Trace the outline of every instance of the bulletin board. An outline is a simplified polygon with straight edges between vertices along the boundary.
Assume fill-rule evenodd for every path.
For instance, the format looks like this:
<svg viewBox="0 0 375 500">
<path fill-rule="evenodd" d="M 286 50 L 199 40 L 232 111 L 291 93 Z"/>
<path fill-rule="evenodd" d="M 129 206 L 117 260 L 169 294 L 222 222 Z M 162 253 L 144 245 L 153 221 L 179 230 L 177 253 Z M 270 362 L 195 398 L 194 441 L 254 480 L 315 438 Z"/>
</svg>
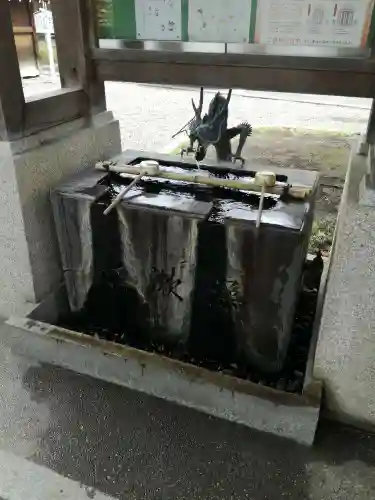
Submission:
<svg viewBox="0 0 375 500">
<path fill-rule="evenodd" d="M 230 43 L 293 46 L 308 46 L 365 48 L 372 40 L 374 0 L 210 0 L 95 0 L 95 5 L 98 33 L 100 38 L 108 39 L 168 41 L 212 43 Z"/>
</svg>

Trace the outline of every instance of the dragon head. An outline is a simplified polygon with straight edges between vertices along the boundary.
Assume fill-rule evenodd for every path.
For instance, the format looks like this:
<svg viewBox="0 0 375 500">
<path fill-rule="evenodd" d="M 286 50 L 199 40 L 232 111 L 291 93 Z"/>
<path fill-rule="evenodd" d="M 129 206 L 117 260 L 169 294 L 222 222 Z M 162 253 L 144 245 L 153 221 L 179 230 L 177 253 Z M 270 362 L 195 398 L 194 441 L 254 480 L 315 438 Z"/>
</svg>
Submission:
<svg viewBox="0 0 375 500">
<path fill-rule="evenodd" d="M 222 113 L 228 106 L 228 100 L 219 92 L 217 92 L 211 102 L 210 101 L 207 117 L 208 120 L 213 119 Z"/>
</svg>

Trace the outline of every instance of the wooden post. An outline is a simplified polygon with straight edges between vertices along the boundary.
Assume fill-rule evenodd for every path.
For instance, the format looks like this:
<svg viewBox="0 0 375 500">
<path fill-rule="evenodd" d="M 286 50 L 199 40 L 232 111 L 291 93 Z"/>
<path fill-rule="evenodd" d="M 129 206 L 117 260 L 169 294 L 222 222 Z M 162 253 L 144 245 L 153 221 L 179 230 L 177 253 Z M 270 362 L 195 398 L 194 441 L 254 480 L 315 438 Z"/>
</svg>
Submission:
<svg viewBox="0 0 375 500">
<path fill-rule="evenodd" d="M 52 0 L 51 4 L 54 20 L 55 34 L 57 53 L 62 88 L 83 88 L 86 98 L 87 114 L 90 115 L 106 110 L 104 82 L 98 79 L 93 61 L 91 57 L 91 50 L 95 42 L 94 27 L 90 0 Z"/>
<path fill-rule="evenodd" d="M 375 99 L 375 92 L 372 96 L 373 98 L 369 118 L 366 131 L 366 143 L 367 147 L 371 145 L 373 148 L 375 141 L 375 102 L 374 97 Z M 370 59 L 374 61 L 375 59 L 375 36 L 371 35 L 370 46 Z M 372 168 L 373 170 L 373 165 Z"/>
<path fill-rule="evenodd" d="M 375 100 L 373 99 L 370 113 L 366 131 L 365 142 L 360 145 L 360 149 L 359 153 L 368 156 L 368 174 L 366 180 L 367 187 L 375 189 Z"/>
<path fill-rule="evenodd" d="M 27 5 L 28 12 L 30 25 L 32 29 L 33 48 L 36 65 L 38 66 L 39 52 L 38 44 L 37 41 L 37 37 L 35 29 L 34 16 L 33 17 L 34 9 L 34 0 L 31 0 Z"/>
<path fill-rule="evenodd" d="M 369 144 L 374 144 L 375 142 L 375 102 L 373 99 L 371 109 L 367 126 L 366 135 L 366 142 Z"/>
<path fill-rule="evenodd" d="M 25 103 L 20 72 L 17 53 L 14 38 L 10 10 L 10 4 L 8 0 L 0 0 L 0 140 L 10 140 L 18 138 L 22 135 L 23 125 L 24 107 Z"/>
</svg>

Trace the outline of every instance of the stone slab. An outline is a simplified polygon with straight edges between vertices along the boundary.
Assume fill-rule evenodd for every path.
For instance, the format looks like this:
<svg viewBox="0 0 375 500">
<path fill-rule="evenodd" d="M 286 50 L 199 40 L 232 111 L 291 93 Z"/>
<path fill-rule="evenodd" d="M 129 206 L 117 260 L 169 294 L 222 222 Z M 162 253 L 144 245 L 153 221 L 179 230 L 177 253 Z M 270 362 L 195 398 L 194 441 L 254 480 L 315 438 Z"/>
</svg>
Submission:
<svg viewBox="0 0 375 500">
<path fill-rule="evenodd" d="M 285 393 L 222 374 L 213 372 L 168 358 L 90 337 L 26 318 L 14 318 L 8 319 L 7 324 L 12 326 L 12 349 L 15 354 L 33 358 L 43 362 L 68 368 L 77 372 L 120 385 L 202 411 L 209 414 L 256 429 L 292 439 L 300 443 L 309 445 L 313 442 L 319 416 L 320 400 L 312 397 Z"/>
<path fill-rule="evenodd" d="M 62 279 L 62 274 L 50 199 L 50 190 L 54 187 L 65 177 L 95 164 L 96 161 L 106 159 L 122 151 L 118 122 L 113 119 L 112 113 L 106 112 L 94 118 L 89 126 L 84 120 L 79 120 L 48 129 L 38 134 L 10 143 L 0 143 L 0 166 L 2 171 L 0 221 L 0 257 L 2 261 L 0 272 L 0 315 L 19 314 L 29 312 L 31 305 L 41 300 L 49 293 L 58 287 Z"/>
<path fill-rule="evenodd" d="M 323 382 L 325 390 L 325 404 L 328 412 L 341 420 L 354 422 L 367 428 L 371 427 L 375 428 L 375 401 L 373 396 L 375 380 L 374 362 L 375 356 L 375 279 L 375 210 L 362 195 L 361 186 L 367 171 L 366 158 L 353 151 L 341 204 L 328 277 L 325 299 L 321 321 L 314 368 L 314 376 Z"/>
</svg>

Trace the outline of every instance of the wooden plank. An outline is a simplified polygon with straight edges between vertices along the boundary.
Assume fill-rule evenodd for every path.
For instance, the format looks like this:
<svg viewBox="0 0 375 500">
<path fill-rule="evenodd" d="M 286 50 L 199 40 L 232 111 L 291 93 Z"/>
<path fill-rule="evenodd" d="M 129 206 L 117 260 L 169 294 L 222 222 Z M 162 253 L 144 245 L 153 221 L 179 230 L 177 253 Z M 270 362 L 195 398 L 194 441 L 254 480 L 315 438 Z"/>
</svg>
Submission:
<svg viewBox="0 0 375 500">
<path fill-rule="evenodd" d="M 93 24 L 92 20 L 90 0 L 52 0 L 52 8 L 55 30 L 56 46 L 62 88 L 82 87 L 84 89 L 83 102 L 87 110 L 87 114 L 92 114 L 106 110 L 104 83 L 98 79 L 91 58 L 91 47 L 94 42 Z"/>
<path fill-rule="evenodd" d="M 97 48 L 92 50 L 92 56 L 95 60 L 100 61 L 126 62 L 191 64 L 204 66 L 207 71 L 210 66 L 233 66 L 257 68 L 271 68 L 287 70 L 289 69 L 324 70 L 331 70 L 360 73 L 375 73 L 375 58 L 321 57 L 289 56 L 266 54 L 205 53 L 199 52 L 158 51 L 138 49 L 99 49 Z"/>
<path fill-rule="evenodd" d="M 13 30 L 14 34 L 33 34 L 33 28 L 29 26 L 22 26 L 24 27 L 17 26 L 19 27 L 15 26 L 14 25 Z"/>
<path fill-rule="evenodd" d="M 60 90 L 48 93 L 41 96 L 39 95 L 34 98 L 28 99 L 25 106 L 25 135 L 29 135 L 45 129 L 85 116 L 86 109 L 85 104 L 84 89 L 60 89 Z"/>
<path fill-rule="evenodd" d="M 10 3 L 6 0 L 0 0 L 0 99 L 0 140 L 15 139 L 22 136 L 24 105 L 24 97 L 20 72 L 10 13 Z"/>
<path fill-rule="evenodd" d="M 240 88 L 252 90 L 349 96 L 354 97 L 373 97 L 375 93 L 375 74 L 344 72 L 333 70 L 304 70 L 232 66 L 219 65 L 204 67 L 200 64 L 192 64 L 137 62 L 131 62 L 96 60 L 98 75 L 104 80 L 121 81 L 143 83 L 150 83 L 230 88 Z"/>
</svg>

